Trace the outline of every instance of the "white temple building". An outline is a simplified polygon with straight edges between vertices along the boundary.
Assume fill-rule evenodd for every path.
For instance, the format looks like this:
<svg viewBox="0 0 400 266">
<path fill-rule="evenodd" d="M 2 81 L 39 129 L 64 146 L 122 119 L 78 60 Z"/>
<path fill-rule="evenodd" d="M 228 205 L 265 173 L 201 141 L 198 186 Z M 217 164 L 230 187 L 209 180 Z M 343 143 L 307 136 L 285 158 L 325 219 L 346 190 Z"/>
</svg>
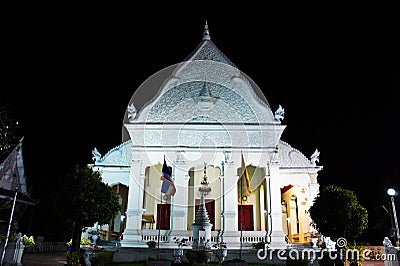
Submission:
<svg viewBox="0 0 400 266">
<path fill-rule="evenodd" d="M 127 109 L 124 119 L 124 142 L 102 156 L 97 149 L 93 150 L 93 168 L 100 171 L 105 182 L 114 187 L 121 198 L 121 213 L 107 226 L 103 226 L 106 240 L 120 238 L 122 247 L 144 247 L 149 240 L 159 241 L 160 245 L 177 247 L 172 238 L 185 237 L 193 241 L 193 225 L 200 200 L 199 188 L 206 174 L 211 191 L 204 198 L 211 229 L 211 242 L 224 241 L 230 247 L 251 247 L 251 243 L 262 241 L 269 242 L 271 248 L 285 248 L 288 243 L 309 243 L 311 230 L 308 210 L 319 191 L 317 176 L 322 167 L 316 165 L 319 154 L 317 150 L 310 158 L 280 139 L 286 126 L 282 124 L 284 110 L 281 106 L 273 113 L 261 90 L 250 78 L 239 70 L 213 43 L 206 24 L 201 42 L 191 55 L 181 63 L 164 69 L 153 75 L 138 88 L 132 98 L 127 100 Z M 164 158 L 171 171 L 176 192 L 174 196 L 161 193 L 161 177 Z"/>
</svg>

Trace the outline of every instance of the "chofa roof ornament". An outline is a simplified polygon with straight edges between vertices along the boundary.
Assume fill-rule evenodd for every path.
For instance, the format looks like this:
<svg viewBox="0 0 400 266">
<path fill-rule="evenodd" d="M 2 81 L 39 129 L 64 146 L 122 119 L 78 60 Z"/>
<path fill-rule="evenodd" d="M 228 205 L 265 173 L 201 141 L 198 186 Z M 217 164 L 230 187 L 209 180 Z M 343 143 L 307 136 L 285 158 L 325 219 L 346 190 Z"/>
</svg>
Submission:
<svg viewBox="0 0 400 266">
<path fill-rule="evenodd" d="M 280 104 L 278 108 L 275 112 L 274 115 L 274 119 L 276 122 L 281 123 L 281 120 L 285 119 L 284 118 L 284 109 Z"/>
<path fill-rule="evenodd" d="M 133 122 L 136 117 L 137 113 L 137 111 L 135 107 L 133 102 L 128 106 L 127 110 L 128 120 L 129 122 Z"/>
<path fill-rule="evenodd" d="M 317 148 L 312 155 L 311 154 L 310 161 L 313 166 L 316 166 L 316 162 L 319 162 L 319 158 L 320 152 L 318 150 Z"/>
</svg>

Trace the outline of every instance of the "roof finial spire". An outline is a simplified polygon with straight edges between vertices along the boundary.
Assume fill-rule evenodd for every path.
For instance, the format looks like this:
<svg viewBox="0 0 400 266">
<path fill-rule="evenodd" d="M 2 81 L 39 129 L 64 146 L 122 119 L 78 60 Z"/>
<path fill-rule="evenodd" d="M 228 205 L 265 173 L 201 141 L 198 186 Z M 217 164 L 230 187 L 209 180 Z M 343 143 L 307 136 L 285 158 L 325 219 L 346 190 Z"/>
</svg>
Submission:
<svg viewBox="0 0 400 266">
<path fill-rule="evenodd" d="M 202 40 L 211 40 L 208 28 L 208 26 L 207 19 L 204 27 L 203 37 Z"/>
</svg>

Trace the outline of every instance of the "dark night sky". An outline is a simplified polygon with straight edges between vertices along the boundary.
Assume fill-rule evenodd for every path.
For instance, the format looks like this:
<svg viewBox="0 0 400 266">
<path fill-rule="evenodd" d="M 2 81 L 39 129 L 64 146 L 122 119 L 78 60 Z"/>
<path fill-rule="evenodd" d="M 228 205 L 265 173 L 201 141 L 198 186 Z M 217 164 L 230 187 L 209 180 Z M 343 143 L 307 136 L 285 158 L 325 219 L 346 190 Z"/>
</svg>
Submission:
<svg viewBox="0 0 400 266">
<path fill-rule="evenodd" d="M 223 53 L 242 71 L 252 78 L 263 91 L 274 112 L 280 103 L 285 109 L 285 130 L 281 138 L 309 157 L 317 147 L 321 153 L 319 164 L 324 167 L 319 176 L 320 184 L 338 184 L 356 191 L 363 204 L 372 208 L 387 203 L 386 189 L 391 186 L 400 190 L 399 151 L 399 112 L 398 105 L 399 75 L 393 67 L 398 58 L 391 21 L 377 17 L 338 10 L 329 14 L 308 11 L 300 14 L 293 10 L 266 10 L 264 14 L 255 14 L 238 8 L 235 13 L 207 12 L 176 12 L 162 15 L 137 8 L 130 14 L 102 6 L 101 11 L 88 9 L 78 11 L 55 9 L 51 12 L 10 9 L 10 18 L 2 24 L 2 72 L 1 104 L 9 104 L 23 127 L 21 132 L 25 137 L 23 148 L 27 178 L 31 182 L 34 195 L 39 197 L 55 179 L 64 177 L 75 163 L 91 163 L 91 151 L 95 146 L 103 154 L 121 142 L 121 129 L 125 109 L 136 88 L 155 72 L 185 59 L 196 47 L 201 40 L 204 23 L 207 18 L 212 40 Z"/>
</svg>

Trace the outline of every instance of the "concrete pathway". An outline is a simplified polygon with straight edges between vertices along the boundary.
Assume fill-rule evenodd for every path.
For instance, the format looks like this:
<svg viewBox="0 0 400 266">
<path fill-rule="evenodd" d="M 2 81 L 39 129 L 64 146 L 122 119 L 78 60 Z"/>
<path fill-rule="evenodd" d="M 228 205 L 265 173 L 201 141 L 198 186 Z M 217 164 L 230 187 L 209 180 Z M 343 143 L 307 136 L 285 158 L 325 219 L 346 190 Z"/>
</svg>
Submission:
<svg viewBox="0 0 400 266">
<path fill-rule="evenodd" d="M 44 253 L 29 253 L 23 254 L 22 263 L 25 266 L 33 266 L 46 265 L 50 266 L 51 265 L 55 266 L 66 265 L 66 257 L 65 252 L 46 252 Z"/>
</svg>

